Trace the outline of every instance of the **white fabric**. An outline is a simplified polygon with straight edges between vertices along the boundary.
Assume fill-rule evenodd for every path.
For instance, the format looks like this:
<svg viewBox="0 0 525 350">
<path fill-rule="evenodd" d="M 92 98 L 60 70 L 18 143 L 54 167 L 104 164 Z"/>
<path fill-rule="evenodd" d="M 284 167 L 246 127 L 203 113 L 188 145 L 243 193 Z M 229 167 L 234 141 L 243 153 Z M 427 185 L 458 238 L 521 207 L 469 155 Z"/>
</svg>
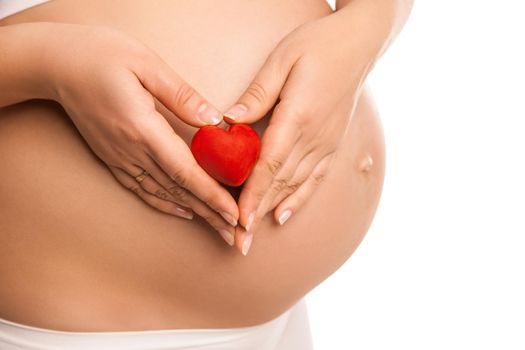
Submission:
<svg viewBox="0 0 525 350">
<path fill-rule="evenodd" d="M 4 18 L 8 16 L 26 9 L 48 1 L 50 0 L 0 0 L 0 19 Z"/>
<path fill-rule="evenodd" d="M 200 350 L 312 350 L 312 344 L 305 300 L 303 299 L 293 307 L 275 319 L 260 325 L 250 327 L 219 329 L 185 329 L 131 332 L 71 332 L 57 331 L 27 326 L 4 320 L 0 318 L 0 350 L 179 350 L 183 349 Z"/>
</svg>

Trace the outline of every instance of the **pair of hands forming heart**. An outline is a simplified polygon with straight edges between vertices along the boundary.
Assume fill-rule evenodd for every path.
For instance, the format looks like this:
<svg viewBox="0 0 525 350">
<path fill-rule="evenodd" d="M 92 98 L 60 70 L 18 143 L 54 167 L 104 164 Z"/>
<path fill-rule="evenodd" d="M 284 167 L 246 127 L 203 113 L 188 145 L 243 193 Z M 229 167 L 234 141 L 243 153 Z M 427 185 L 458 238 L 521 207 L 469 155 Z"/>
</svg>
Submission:
<svg viewBox="0 0 525 350">
<path fill-rule="evenodd" d="M 365 78 L 377 59 L 397 34 L 408 16 L 411 0 L 370 1 L 366 0 L 338 0 L 335 12 L 299 26 L 281 40 L 247 89 L 234 106 L 224 113 L 224 119 L 231 124 L 251 124 L 260 119 L 275 105 L 273 114 L 262 137 L 259 157 L 241 192 L 238 203 L 199 166 L 182 138 L 174 132 L 175 117 L 197 128 L 220 123 L 223 115 L 190 86 L 154 52 L 134 38 L 114 29 L 98 26 L 43 22 L 14 25 L 1 28 L 2 47 L 7 48 L 2 60 L 14 69 L 0 79 L 0 90 L 10 92 L 0 96 L 0 107 L 35 98 L 51 99 L 60 103 L 95 155 L 103 161 L 118 182 L 135 193 L 151 206 L 166 213 L 189 219 L 196 213 L 213 226 L 231 245 L 235 244 L 246 255 L 257 227 L 263 217 L 273 209 L 276 221 L 282 225 L 308 199 L 327 173 L 329 165 L 348 126 Z M 166 118 L 156 110 L 154 97 L 174 115 Z M 226 173 L 233 185 L 242 182 L 244 176 L 236 177 Z M 241 126 L 233 126 L 231 132 L 243 130 Z M 137 181 L 144 171 L 151 175 Z"/>
</svg>

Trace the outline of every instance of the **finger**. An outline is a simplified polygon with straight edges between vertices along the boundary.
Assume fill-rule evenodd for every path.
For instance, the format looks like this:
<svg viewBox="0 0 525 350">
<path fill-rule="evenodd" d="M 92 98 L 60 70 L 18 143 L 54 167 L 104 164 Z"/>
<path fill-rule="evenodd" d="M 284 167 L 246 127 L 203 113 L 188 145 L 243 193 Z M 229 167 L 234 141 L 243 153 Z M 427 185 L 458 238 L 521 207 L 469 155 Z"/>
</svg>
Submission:
<svg viewBox="0 0 525 350">
<path fill-rule="evenodd" d="M 321 184 L 324 180 L 328 171 L 331 162 L 333 158 L 333 154 L 329 154 L 319 162 L 305 182 L 294 192 L 280 203 L 274 211 L 274 218 L 281 226 L 290 218 L 292 214 L 297 212 L 304 203 L 308 200 Z"/>
<path fill-rule="evenodd" d="M 189 207 L 189 204 L 187 198 L 191 195 L 188 191 L 173 183 L 159 167 L 150 157 L 150 156 L 146 154 L 139 160 L 145 169 L 148 169 L 149 176 L 146 176 L 142 182 L 140 182 L 142 188 L 148 192 L 162 199 L 172 201 L 182 206 Z M 125 171 L 129 173 L 133 173 L 135 172 Z M 174 186 L 178 187 L 175 190 Z"/>
<path fill-rule="evenodd" d="M 245 256 L 247 255 L 252 243 L 253 239 L 253 233 L 248 231 L 240 226 L 238 226 L 236 230 L 235 240 L 235 244 L 238 250 Z"/>
<path fill-rule="evenodd" d="M 258 73 L 238 100 L 236 104 L 227 110 L 224 114 L 226 121 L 234 123 L 253 123 L 261 118 L 273 107 L 277 100 L 285 83 L 290 71 L 294 65 L 294 60 L 283 54 L 281 50 L 275 50 L 267 59 Z"/>
<path fill-rule="evenodd" d="M 129 175 L 125 170 L 113 167 L 110 169 L 117 179 L 127 188 L 131 190 L 144 200 L 149 205 L 163 212 L 176 215 L 188 219 L 193 219 L 193 211 L 203 218 L 213 227 L 217 230 L 224 240 L 231 246 L 234 244 L 234 235 L 235 231 L 234 227 L 229 227 L 219 215 L 190 194 L 184 199 L 189 203 L 189 207 L 194 211 L 179 205 L 171 201 L 162 199 L 149 193 L 138 184 L 134 177 Z M 156 175 L 156 170 L 152 170 L 152 173 L 148 177 Z M 147 169 L 152 169 L 146 166 Z"/>
<path fill-rule="evenodd" d="M 303 149 L 300 147 L 295 147 L 283 166 L 274 178 L 260 203 L 258 210 L 256 212 L 255 223 L 259 222 L 268 212 L 273 210 L 280 201 L 276 203 L 275 199 L 279 197 L 284 200 L 284 192 L 289 194 L 297 190 L 304 180 L 308 177 L 309 173 L 298 177 L 297 172 L 305 173 L 308 168 L 313 169 L 312 161 L 308 156 L 303 155 Z M 309 163 L 305 166 L 305 161 Z M 302 178 L 301 182 L 297 181 Z"/>
<path fill-rule="evenodd" d="M 246 182 L 239 198 L 240 222 L 249 232 L 256 223 L 256 212 L 262 200 L 277 174 L 288 158 L 296 142 L 300 135 L 292 123 L 280 123 L 276 122 L 272 119 L 263 136 L 260 157 Z"/>
<path fill-rule="evenodd" d="M 324 157 L 315 151 L 304 156 L 296 165 L 294 173 L 289 178 L 273 184 L 271 185 L 277 187 L 272 191 L 271 189 L 268 193 L 272 192 L 271 195 L 267 195 L 263 201 L 265 206 L 261 205 L 264 209 L 263 216 L 270 211 L 276 208 L 279 203 L 287 197 L 299 189 L 312 173 L 314 169 Z"/>
<path fill-rule="evenodd" d="M 180 186 L 181 185 L 172 179 L 154 162 L 156 161 L 148 156 L 148 160 L 144 160 L 151 172 L 151 176 L 155 178 L 169 193 L 177 203 L 181 203 L 195 210 L 198 215 L 202 217 L 207 217 L 214 213 L 218 214 L 211 208 L 186 189 Z M 223 226 L 223 221 L 226 221 L 230 225 L 235 227 L 237 223 L 236 220 L 226 216 L 220 220 L 220 225 L 215 224 L 210 222 L 214 227 L 218 226 Z"/>
<path fill-rule="evenodd" d="M 231 218 L 222 217 L 190 192 L 182 187 L 174 181 L 156 165 L 155 161 L 150 158 L 149 160 L 145 160 L 144 162 L 148 168 L 152 177 L 153 177 L 167 190 L 177 203 L 183 203 L 194 211 L 198 215 L 210 224 L 213 228 L 219 232 L 224 239 L 229 245 L 233 245 L 234 240 L 235 228 L 237 222 Z"/>
<path fill-rule="evenodd" d="M 187 197 L 184 195 L 178 195 L 177 196 L 178 192 L 172 193 L 169 187 L 165 187 L 161 185 L 157 179 L 161 178 L 160 175 L 164 175 L 157 165 L 148 155 L 144 155 L 139 163 L 143 164 L 144 169 L 147 169 L 149 175 L 144 178 L 140 183 L 140 186 L 147 192 L 155 196 L 160 198 L 180 205 L 184 207 L 190 207 L 185 199 Z M 135 174 L 137 171 L 130 171 L 126 169 L 127 174 Z M 133 166 L 140 170 L 142 168 L 138 166 Z M 180 190 L 187 191 L 182 189 Z"/>
<path fill-rule="evenodd" d="M 193 213 L 189 210 L 175 203 L 161 199 L 145 191 L 135 179 L 123 170 L 115 167 L 110 166 L 109 169 L 117 180 L 126 188 L 132 191 L 136 194 L 152 207 L 165 213 L 191 220 L 193 217 Z"/>
<path fill-rule="evenodd" d="M 203 97 L 158 56 L 153 55 L 151 64 L 145 64 L 134 68 L 135 73 L 143 86 L 167 108 L 182 120 L 190 125 L 197 127 L 201 127 L 207 125 L 218 125 L 222 120 L 222 113 Z"/>
<path fill-rule="evenodd" d="M 123 170 L 128 174 L 138 174 L 136 175 L 131 175 L 140 185 L 145 191 L 161 199 L 173 202 L 183 207 L 188 207 L 188 204 L 181 201 L 174 197 L 167 189 L 160 185 L 158 181 L 151 175 L 153 172 L 154 168 L 158 168 L 154 162 L 149 161 L 150 157 L 146 155 L 142 158 L 148 159 L 145 163 L 144 159 L 140 162 L 144 166 L 133 165 L 129 165 L 125 166 Z M 144 177 L 139 181 L 136 179 L 145 171 L 142 167 L 147 170 L 148 175 Z"/>
<path fill-rule="evenodd" d="M 178 204 L 182 206 L 188 206 L 187 204 L 177 200 L 170 192 L 158 183 L 151 174 L 145 177 L 143 181 L 140 182 L 141 187 L 147 192 L 161 199 L 173 202 Z"/>
<path fill-rule="evenodd" d="M 187 190 L 204 203 L 224 217 L 227 221 L 236 223 L 239 215 L 237 204 L 228 191 L 212 178 L 198 165 L 186 144 L 182 139 L 177 136 L 166 120 L 159 115 L 158 121 L 161 125 L 155 126 L 151 133 L 155 132 L 155 136 L 146 147 L 146 151 L 164 173 L 174 182 L 182 188 Z M 166 185 L 158 179 L 162 186 Z"/>
</svg>

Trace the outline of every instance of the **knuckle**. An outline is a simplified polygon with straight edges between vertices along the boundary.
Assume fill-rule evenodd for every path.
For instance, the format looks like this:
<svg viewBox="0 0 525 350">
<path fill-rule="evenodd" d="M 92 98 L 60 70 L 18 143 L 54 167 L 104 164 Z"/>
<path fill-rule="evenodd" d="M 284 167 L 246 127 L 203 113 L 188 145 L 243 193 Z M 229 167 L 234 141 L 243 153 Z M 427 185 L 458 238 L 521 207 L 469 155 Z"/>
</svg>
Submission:
<svg viewBox="0 0 525 350">
<path fill-rule="evenodd" d="M 129 187 L 127 188 L 136 194 L 140 196 L 140 194 L 141 196 L 143 191 L 141 187 L 137 185 L 132 185 L 128 186 Z"/>
<path fill-rule="evenodd" d="M 178 184 L 174 182 L 168 187 L 168 191 L 172 194 L 174 198 L 180 201 L 184 202 L 188 199 L 188 195 L 187 191 Z"/>
<path fill-rule="evenodd" d="M 267 192 L 261 189 L 257 189 L 252 192 L 252 194 L 256 201 L 260 202 L 261 201 L 264 199 L 266 193 Z"/>
<path fill-rule="evenodd" d="M 171 180 L 173 181 L 181 187 L 186 187 L 188 182 L 187 178 L 186 173 L 187 172 L 182 169 L 177 169 L 172 172 L 170 176 Z"/>
<path fill-rule="evenodd" d="M 110 157 L 101 157 L 114 175 L 116 176 L 115 171 L 118 171 L 122 167 L 121 160 L 117 159 L 113 158 L 115 157 L 108 156 Z"/>
<path fill-rule="evenodd" d="M 246 91 L 246 94 L 252 97 L 256 100 L 261 103 L 263 103 L 267 100 L 268 94 L 265 88 L 259 83 L 254 81 L 249 86 Z"/>
<path fill-rule="evenodd" d="M 286 179 L 282 179 L 275 179 L 274 181 L 273 190 L 278 193 L 285 189 L 288 185 L 288 180 Z"/>
<path fill-rule="evenodd" d="M 130 143 L 134 145 L 138 145 L 141 146 L 147 144 L 147 142 L 146 137 L 142 131 L 134 130 L 136 131 L 132 131 L 128 132 L 127 137 Z"/>
<path fill-rule="evenodd" d="M 134 128 L 126 128 L 123 132 L 124 136 L 129 143 L 134 144 L 143 144 L 145 141 L 144 136 L 142 132 Z"/>
<path fill-rule="evenodd" d="M 184 83 L 183 82 L 176 90 L 176 91 L 174 99 L 176 105 L 179 106 L 183 106 L 187 105 L 194 94 L 195 93 L 193 89 L 188 84 Z"/>
<path fill-rule="evenodd" d="M 123 123 L 118 119 L 112 119 L 112 125 L 113 133 L 118 136 L 131 143 L 134 144 L 142 143 L 145 139 L 144 134 L 139 126 L 132 123 L 126 122 L 128 123 Z"/>
<path fill-rule="evenodd" d="M 312 113 L 307 112 L 300 110 L 296 110 L 290 115 L 290 119 L 295 125 L 295 126 L 301 130 L 303 130 L 306 128 L 311 127 L 312 123 L 314 122 L 314 118 L 312 114 Z"/>
<path fill-rule="evenodd" d="M 155 194 L 155 196 L 159 198 L 164 200 L 168 200 L 170 197 L 166 192 L 160 189 L 157 189 L 154 194 Z"/>
<path fill-rule="evenodd" d="M 323 173 L 318 173 L 313 175 L 313 181 L 315 185 L 320 185 L 324 180 L 326 175 L 323 171 Z"/>
<path fill-rule="evenodd" d="M 272 158 L 268 158 L 265 163 L 268 171 L 274 176 L 276 175 L 278 171 L 281 167 L 283 165 L 283 161 L 280 160 L 274 157 Z"/>
<path fill-rule="evenodd" d="M 285 191 L 288 193 L 292 193 L 297 191 L 301 185 L 300 183 L 296 182 L 288 182 L 286 185 Z"/>
<path fill-rule="evenodd" d="M 301 126 L 302 129 L 310 125 L 314 122 L 314 118 L 312 114 L 312 113 L 303 112 L 295 116 L 294 120 L 296 123 L 296 125 Z"/>
<path fill-rule="evenodd" d="M 298 127 L 302 128 L 308 125 L 307 122 L 313 121 L 313 113 L 310 111 L 314 110 L 309 108 L 303 104 L 288 102 L 290 103 L 283 103 L 277 106 L 279 109 L 279 113 L 285 115 L 287 120 L 293 123 Z"/>
</svg>

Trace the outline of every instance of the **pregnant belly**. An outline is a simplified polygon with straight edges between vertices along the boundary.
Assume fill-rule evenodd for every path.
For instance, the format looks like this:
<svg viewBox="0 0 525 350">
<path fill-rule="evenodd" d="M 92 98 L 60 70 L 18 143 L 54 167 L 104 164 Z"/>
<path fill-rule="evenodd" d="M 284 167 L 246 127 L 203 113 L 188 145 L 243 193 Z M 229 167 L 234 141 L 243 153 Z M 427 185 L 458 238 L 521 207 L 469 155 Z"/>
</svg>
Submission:
<svg viewBox="0 0 525 350">
<path fill-rule="evenodd" d="M 353 252 L 368 229 L 377 208 L 384 177 L 384 146 L 381 125 L 368 96 L 364 93 L 328 175 L 311 198 L 283 227 L 276 225 L 271 216 L 267 216 L 256 233 L 249 255 L 245 257 L 229 246 L 201 220 L 187 221 L 163 214 L 149 207 L 115 181 L 102 162 L 95 157 L 60 107 L 52 102 L 32 101 L 0 110 L 0 163 L 2 167 L 0 186 L 0 317 L 21 323 L 47 328 L 76 331 L 133 330 L 180 328 L 241 327 L 268 321 L 283 312 L 338 268 Z M 330 10 L 323 1 L 212 1 L 89 1 L 77 2 L 56 0 L 5 19 L 0 25 L 32 21 L 54 21 L 112 26 L 135 36 L 153 49 L 201 93 L 223 110 L 232 104 L 251 80 L 275 44 L 286 34 L 302 23 L 328 14 Z M 175 130 L 188 142 L 195 130 L 180 123 Z M 160 107 L 166 117 L 174 117 Z"/>
</svg>

